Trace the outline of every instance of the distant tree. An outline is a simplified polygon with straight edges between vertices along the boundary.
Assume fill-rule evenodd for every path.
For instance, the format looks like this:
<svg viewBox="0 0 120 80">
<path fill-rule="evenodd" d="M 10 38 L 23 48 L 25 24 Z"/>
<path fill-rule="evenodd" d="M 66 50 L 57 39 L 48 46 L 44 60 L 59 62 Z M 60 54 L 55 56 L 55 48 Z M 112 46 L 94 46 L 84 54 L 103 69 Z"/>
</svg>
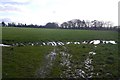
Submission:
<svg viewBox="0 0 120 80">
<path fill-rule="evenodd" d="M 82 23 L 82 27 L 85 28 L 87 27 L 85 20 L 83 20 Z"/>
<path fill-rule="evenodd" d="M 59 26 L 62 28 L 64 28 L 64 22 Z"/>
<path fill-rule="evenodd" d="M 88 29 L 91 25 L 89 24 L 91 24 L 89 20 L 86 20 L 86 27 L 88 27 Z"/>
<path fill-rule="evenodd" d="M 13 21 L 12 23 L 8 23 L 8 26 L 11 27 L 16 27 L 16 25 Z"/>
<path fill-rule="evenodd" d="M 77 23 L 77 19 L 73 19 L 72 21 L 71 19 L 72 25 L 72 29 L 76 29 L 77 25 L 76 21 Z"/>
<path fill-rule="evenodd" d="M 64 22 L 61 24 L 61 28 L 68 28 L 68 23 L 66 22 Z"/>
<path fill-rule="evenodd" d="M 18 23 L 17 27 L 22 27 L 22 23 Z"/>
<path fill-rule="evenodd" d="M 72 21 L 68 21 L 67 24 L 68 22 L 68 27 L 71 28 L 72 28 Z"/>
<path fill-rule="evenodd" d="M 102 20 L 101 22 L 100 20 L 99 27 L 102 28 L 104 24 Z"/>
<path fill-rule="evenodd" d="M 3 22 L 1 23 L 4 28 L 6 26 L 5 22 Z"/>
<path fill-rule="evenodd" d="M 74 28 L 77 29 L 78 29 L 78 27 L 77 20 L 79 19 L 75 19 L 73 20 Z"/>
<path fill-rule="evenodd" d="M 32 27 L 31 28 L 35 26 L 33 24 L 29 24 L 31 25 L 28 25 L 28 27 Z"/>
<path fill-rule="evenodd" d="M 90 27 L 96 27 L 96 20 L 92 21 L 91 20 L 92 26 Z"/>
<path fill-rule="evenodd" d="M 77 27 L 80 28 L 81 26 L 81 22 L 82 24 L 81 20 L 77 19 L 76 24 L 77 22 Z"/>
<path fill-rule="evenodd" d="M 11 23 L 8 23 L 8 27 L 11 27 Z"/>
<path fill-rule="evenodd" d="M 53 22 L 53 23 L 48 22 L 50 23 L 48 23 L 44 26 L 47 28 L 58 28 L 59 27 L 57 23 Z"/>
<path fill-rule="evenodd" d="M 16 24 L 14 22 L 10 23 L 8 23 L 8 27 L 24 27 L 39 28 L 62 28 L 69 29 L 67 28 L 72 29 L 87 29 L 102 30 L 116 30 L 120 31 L 120 28 L 117 26 L 113 26 L 113 23 L 109 21 L 103 21 L 93 20 L 94 21 L 85 20 L 87 21 L 78 19 L 74 19 L 66 22 L 63 22 L 59 27 L 58 23 L 52 22 L 53 23 L 50 22 L 45 25 L 44 26 L 35 24 L 34 26 L 34 24 L 30 24 L 28 25 L 20 23 Z M 3 23 L 2 21 L 1 25 L 3 26 L 7 26 L 4 21 Z"/>
</svg>

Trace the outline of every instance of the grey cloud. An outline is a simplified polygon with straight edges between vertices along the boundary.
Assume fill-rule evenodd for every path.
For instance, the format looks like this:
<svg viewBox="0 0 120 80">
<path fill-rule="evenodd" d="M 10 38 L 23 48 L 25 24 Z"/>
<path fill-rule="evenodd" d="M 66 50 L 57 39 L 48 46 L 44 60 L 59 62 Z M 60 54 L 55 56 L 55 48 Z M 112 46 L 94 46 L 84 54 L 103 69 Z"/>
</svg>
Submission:
<svg viewBox="0 0 120 80">
<path fill-rule="evenodd" d="M 26 5 L 30 3 L 27 2 L 1 2 L 1 4 L 5 4 L 18 5 Z"/>
<path fill-rule="evenodd" d="M 4 18 L 0 19 L 0 23 L 1 22 L 3 21 L 9 23 L 7 22 L 12 22 L 10 18 Z"/>
<path fill-rule="evenodd" d="M 19 2 L 11 0 L 1 0 L 0 3 L 0 4 L 5 5 L 7 4 L 12 5 L 26 5 L 30 3 L 30 1 L 24 2 Z"/>
<path fill-rule="evenodd" d="M 20 9 L 13 6 L 0 6 L 0 11 L 20 11 Z"/>
<path fill-rule="evenodd" d="M 30 4 L 31 2 L 31 0 L 25 1 L 21 1 L 23 2 L 16 0 L 0 0 L 0 11 L 21 11 L 21 9 L 15 6 L 17 6 L 17 5 L 21 6 Z"/>
</svg>

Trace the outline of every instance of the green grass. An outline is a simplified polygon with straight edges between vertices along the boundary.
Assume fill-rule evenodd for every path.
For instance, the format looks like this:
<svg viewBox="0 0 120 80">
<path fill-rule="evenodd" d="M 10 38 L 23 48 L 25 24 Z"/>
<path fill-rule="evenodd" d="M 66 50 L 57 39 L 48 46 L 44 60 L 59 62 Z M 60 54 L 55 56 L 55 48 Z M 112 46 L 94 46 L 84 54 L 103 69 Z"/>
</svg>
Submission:
<svg viewBox="0 0 120 80">
<path fill-rule="evenodd" d="M 56 29 L 49 29 L 33 28 L 21 28 L 9 27 L 6 27 L 2 28 L 2 39 L 3 41 L 8 40 L 13 40 L 19 42 L 35 41 L 73 41 L 88 40 L 98 39 L 109 40 L 117 40 L 118 38 L 118 32 L 112 31 L 103 31 L 87 30 L 72 30 Z"/>
<path fill-rule="evenodd" d="M 3 74 L 2 72 L 3 78 L 27 78 L 34 77 L 37 70 L 38 69 L 39 69 L 43 62 L 42 62 L 46 55 L 49 54 L 49 53 L 52 49 L 52 47 L 48 46 L 26 46 L 24 47 L 15 47 L 13 48 L 15 49 L 11 50 L 10 51 L 11 47 L 5 48 L 7 47 L 3 47 L 2 62 L 3 62 L 2 67 L 2 68 Z"/>
<path fill-rule="evenodd" d="M 2 29 L 2 39 L 3 43 L 19 42 L 26 42 L 46 41 L 78 41 L 98 39 L 109 40 L 113 40 L 118 41 L 118 32 L 112 31 L 105 31 L 85 30 L 73 30 L 55 29 L 51 29 L 31 28 L 22 28 L 8 27 L 4 27 L 4 28 L 0 28 L 1 29 Z M 34 78 L 35 76 L 36 71 L 42 66 L 43 66 L 44 62 L 43 62 L 45 57 L 49 52 L 53 51 L 53 47 L 49 46 L 22 46 L 20 47 L 15 47 L 14 46 L 12 51 L 11 49 L 12 47 L 3 47 L 2 50 L 2 61 L 3 61 L 2 65 L 2 69 L 3 73 L 2 74 L 3 78 L 30 78 L 30 77 Z M 118 45 L 120 44 L 115 45 L 109 44 L 103 45 L 105 44 L 100 44 L 95 48 L 93 44 L 84 44 L 76 45 L 73 44 L 69 45 L 65 45 L 68 50 L 67 49 L 67 53 L 73 55 L 72 60 L 80 63 L 84 61 L 88 55 L 89 52 L 92 51 L 96 52 L 97 54 L 92 57 L 94 61 L 93 66 L 94 64 L 94 72 L 99 72 L 101 69 L 102 67 L 102 75 L 98 76 L 101 78 L 106 77 L 111 77 L 111 78 L 120 76 L 119 75 L 118 70 L 120 71 L 118 63 L 119 58 L 118 57 Z M 59 62 L 60 58 L 58 55 L 53 66 L 51 73 L 47 76 L 50 77 L 59 77 L 64 67 L 60 66 L 58 60 Z M 60 51 L 64 51 L 63 47 L 59 46 L 58 46 L 55 48 L 60 50 L 56 50 L 58 54 Z M 105 73 L 106 73 L 109 72 L 113 74 L 112 76 L 106 76 Z M 102 65 L 106 65 L 103 69 Z"/>
<path fill-rule="evenodd" d="M 3 52 L 2 57 L 3 63 L 2 67 L 3 73 L 3 78 L 35 78 L 35 74 L 38 69 L 44 64 L 45 57 L 49 52 L 53 50 L 53 47 L 47 46 L 26 46 L 24 47 L 14 47 L 13 51 L 9 49 L 11 49 L 11 47 L 3 47 Z M 119 65 L 118 64 L 118 49 L 117 45 L 109 45 L 111 44 L 105 45 L 98 45 L 97 49 L 96 47 L 95 49 L 94 45 L 88 45 L 82 44 L 84 45 L 66 45 L 66 46 L 68 50 L 67 52 L 72 55 L 73 55 L 72 60 L 72 61 L 80 63 L 79 64 L 79 65 L 85 60 L 88 55 L 89 52 L 92 51 L 96 52 L 97 54 L 92 57 L 93 58 L 94 72 L 98 73 L 101 69 L 102 68 L 102 74 L 98 77 L 100 78 L 107 77 L 114 78 L 119 76 L 118 69 Z M 60 59 L 60 56 L 57 56 L 57 57 L 51 70 L 52 70 L 48 77 L 59 77 L 62 72 L 62 70 L 66 67 L 62 67 L 59 63 Z M 64 51 L 65 50 L 61 47 L 55 47 L 60 50 L 57 51 L 58 54 L 60 51 Z M 107 71 L 108 72 L 112 74 L 112 76 L 106 76 Z M 105 65 L 107 66 L 103 67 L 101 66 Z M 84 66 L 82 65 L 83 66 L 83 70 L 84 70 Z M 94 76 L 95 78 L 97 77 L 95 76 Z M 6 74 L 7 72 L 7 76 Z"/>
</svg>

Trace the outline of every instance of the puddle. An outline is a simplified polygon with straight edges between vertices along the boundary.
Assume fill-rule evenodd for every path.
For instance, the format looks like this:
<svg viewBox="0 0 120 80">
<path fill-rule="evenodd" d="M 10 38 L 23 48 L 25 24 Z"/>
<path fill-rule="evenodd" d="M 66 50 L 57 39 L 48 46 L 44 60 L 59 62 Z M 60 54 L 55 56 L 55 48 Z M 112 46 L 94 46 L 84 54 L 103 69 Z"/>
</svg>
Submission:
<svg viewBox="0 0 120 80">
<path fill-rule="evenodd" d="M 47 42 L 47 45 L 56 46 L 57 46 L 57 43 L 55 42 Z"/>
<path fill-rule="evenodd" d="M 64 52 L 60 52 L 60 56 L 63 57 L 61 59 L 61 63 L 59 63 L 63 66 L 68 66 L 72 63 L 70 63 L 70 58 L 73 56 L 69 54 Z"/>
<path fill-rule="evenodd" d="M 73 42 L 66 42 L 66 44 L 71 44 Z"/>
<path fill-rule="evenodd" d="M 59 53 L 63 56 L 61 60 L 62 60 L 62 64 L 61 65 L 66 67 L 66 68 L 60 76 L 62 78 L 82 78 L 86 79 L 91 78 L 94 76 L 92 75 L 96 73 L 93 73 L 93 70 L 94 68 L 92 64 L 93 60 L 91 57 L 92 56 L 96 54 L 95 52 L 89 52 L 87 57 L 86 58 L 83 62 L 83 65 L 79 64 L 80 63 L 76 64 L 75 63 L 73 60 L 71 63 L 71 61 L 72 55 L 69 54 L 71 57 L 67 58 L 68 56 L 68 53 L 61 52 Z M 77 67 L 79 66 L 83 66 L 83 68 L 81 67 Z"/>
<path fill-rule="evenodd" d="M 98 44 L 114 44 L 114 45 L 118 43 L 116 41 L 112 41 L 112 40 L 106 41 L 106 40 L 91 40 L 91 41 L 79 41 L 79 42 L 78 41 L 75 41 L 75 42 L 60 42 L 60 41 L 55 42 L 55 41 L 51 41 L 51 42 L 28 42 L 28 43 L 21 43 L 20 41 L 19 43 L 14 43 L 14 44 L 12 44 L 12 46 L 26 46 L 26 45 L 31 45 L 31 46 L 39 46 L 40 45 L 41 46 L 49 45 L 49 46 L 64 46 L 64 45 L 75 44 L 75 45 L 81 45 L 81 44 L 94 44 L 96 48 L 97 47 L 96 45 L 98 45 Z M 7 45 L 4 45 L 2 44 L 0 46 L 7 46 Z M 9 46 L 9 45 L 8 46 Z"/>
<path fill-rule="evenodd" d="M 57 44 L 61 46 L 66 45 L 62 42 L 57 42 Z"/>
<path fill-rule="evenodd" d="M 97 53 L 93 52 L 89 52 L 89 55 L 95 55 Z"/>
<path fill-rule="evenodd" d="M 43 45 L 45 45 L 47 44 L 43 42 Z"/>
<path fill-rule="evenodd" d="M 92 40 L 94 41 L 90 41 L 90 44 L 100 44 L 100 40 Z"/>
<path fill-rule="evenodd" d="M 103 41 L 103 44 L 108 44 L 109 43 L 114 44 L 118 44 L 114 41 L 110 40 L 111 41 Z"/>
<path fill-rule="evenodd" d="M 74 44 L 80 44 L 80 42 L 74 42 Z"/>
<path fill-rule="evenodd" d="M 10 47 L 10 45 L 0 44 L 0 46 L 5 47 Z"/>
<path fill-rule="evenodd" d="M 96 48 L 98 46 L 93 46 Z"/>
<path fill-rule="evenodd" d="M 88 42 L 87 41 L 83 41 L 82 44 L 88 44 Z"/>
<path fill-rule="evenodd" d="M 94 66 L 93 68 L 93 64 L 92 66 L 93 59 L 90 57 L 96 54 L 95 52 L 90 52 L 87 54 L 89 54 L 85 60 L 84 61 L 84 68 L 90 73 L 88 73 L 84 71 L 84 75 L 86 75 L 84 77 L 88 78 L 92 78 L 94 73 L 93 72 Z"/>
<path fill-rule="evenodd" d="M 93 63 L 94 61 L 92 57 L 93 55 L 94 57 L 97 53 L 92 51 L 88 52 L 87 56 L 86 57 L 83 61 L 79 61 L 79 60 L 77 61 L 72 58 L 74 56 L 72 55 L 67 52 L 67 48 L 64 46 L 62 47 L 64 48 L 63 51 L 58 52 L 57 54 L 56 51 L 57 50 L 59 51 L 59 49 L 54 49 L 47 55 L 46 55 L 45 59 L 46 59 L 45 63 L 42 68 L 41 67 L 39 71 L 38 69 L 37 75 L 38 77 L 43 78 L 47 77 L 47 74 L 48 76 L 50 72 L 53 68 L 54 62 L 57 61 L 56 57 L 59 56 L 58 65 L 59 65 L 63 68 L 60 70 L 62 70 L 61 74 L 58 76 L 61 78 L 85 78 L 83 79 L 93 78 L 93 76 L 100 76 L 98 75 L 102 73 L 98 72 L 94 72 L 95 65 L 94 67 Z M 106 76 L 112 75 L 110 73 L 106 73 Z M 104 64 L 103 66 L 105 66 Z"/>
<path fill-rule="evenodd" d="M 49 52 L 51 53 L 47 55 L 46 58 L 49 59 L 50 59 L 50 61 L 56 60 L 55 59 L 55 58 L 57 54 L 56 55 L 55 51 L 51 51 L 53 52 Z"/>
<path fill-rule="evenodd" d="M 56 57 L 57 53 L 56 54 L 55 49 L 52 51 L 47 55 L 46 56 L 45 61 L 43 62 L 45 62 L 43 66 L 38 70 L 37 71 L 35 75 L 37 78 L 46 78 L 49 74 L 51 71 L 53 64 L 54 61 Z"/>
</svg>

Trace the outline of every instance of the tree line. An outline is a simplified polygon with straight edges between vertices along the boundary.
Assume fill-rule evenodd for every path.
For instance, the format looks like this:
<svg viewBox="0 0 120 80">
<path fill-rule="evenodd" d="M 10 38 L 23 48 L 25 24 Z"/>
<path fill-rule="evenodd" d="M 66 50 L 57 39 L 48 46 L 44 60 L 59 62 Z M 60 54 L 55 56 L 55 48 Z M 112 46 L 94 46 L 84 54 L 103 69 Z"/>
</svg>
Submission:
<svg viewBox="0 0 120 80">
<path fill-rule="evenodd" d="M 93 20 L 94 21 L 85 20 L 87 21 L 78 19 L 74 19 L 69 21 L 68 21 L 61 23 L 63 24 L 58 25 L 58 23 L 54 22 L 49 22 L 45 25 L 40 25 L 28 24 L 30 25 L 19 23 L 17 24 L 13 22 L 11 23 L 6 24 L 5 22 L 1 22 L 1 25 L 4 27 L 21 27 L 36 28 L 53 28 L 68 29 L 74 29 L 89 30 L 117 30 L 120 28 L 117 26 L 113 26 L 112 22 L 110 21 L 105 21 L 107 22 L 103 21 Z"/>
<path fill-rule="evenodd" d="M 110 21 L 103 21 L 93 20 L 94 21 L 85 20 L 87 21 L 83 20 L 76 19 L 72 20 L 69 21 L 65 22 L 64 21 L 61 25 L 61 28 L 70 29 L 81 29 L 90 30 L 88 29 L 93 30 L 118 30 L 118 26 L 113 26 L 113 23 Z"/>
</svg>

